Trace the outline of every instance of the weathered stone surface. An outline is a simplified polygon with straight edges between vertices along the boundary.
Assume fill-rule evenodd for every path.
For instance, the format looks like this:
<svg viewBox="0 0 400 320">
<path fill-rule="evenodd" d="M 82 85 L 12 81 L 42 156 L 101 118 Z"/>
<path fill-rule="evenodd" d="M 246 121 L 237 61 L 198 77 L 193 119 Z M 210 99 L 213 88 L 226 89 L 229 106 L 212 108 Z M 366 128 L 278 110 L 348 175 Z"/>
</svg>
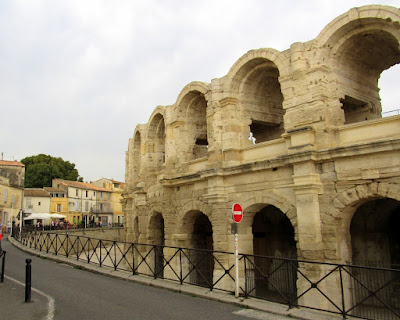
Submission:
<svg viewBox="0 0 400 320">
<path fill-rule="evenodd" d="M 351 262 L 350 223 L 355 212 L 362 204 L 378 199 L 390 198 L 400 201 L 400 115 L 382 118 L 378 82 L 382 71 L 400 62 L 399 35 L 393 25 L 400 22 L 400 9 L 375 5 L 350 10 L 327 25 L 315 39 L 306 43 L 296 43 L 282 53 L 272 49 L 251 50 L 242 56 L 231 68 L 227 75 L 210 83 L 192 82 L 184 88 L 173 105 L 155 109 L 147 124 L 137 126 L 128 148 L 126 163 L 126 202 L 127 240 L 155 243 L 160 234 L 153 218 L 160 213 L 165 225 L 164 239 L 168 245 L 191 247 L 201 245 L 195 235 L 201 219 L 203 231 L 207 234 L 208 248 L 233 251 L 232 236 L 230 232 L 232 203 L 241 203 L 244 210 L 244 217 L 239 227 L 239 234 L 242 240 L 240 252 L 254 253 L 255 233 L 254 216 L 272 206 L 292 225 L 297 258 L 338 262 Z"/>
</svg>

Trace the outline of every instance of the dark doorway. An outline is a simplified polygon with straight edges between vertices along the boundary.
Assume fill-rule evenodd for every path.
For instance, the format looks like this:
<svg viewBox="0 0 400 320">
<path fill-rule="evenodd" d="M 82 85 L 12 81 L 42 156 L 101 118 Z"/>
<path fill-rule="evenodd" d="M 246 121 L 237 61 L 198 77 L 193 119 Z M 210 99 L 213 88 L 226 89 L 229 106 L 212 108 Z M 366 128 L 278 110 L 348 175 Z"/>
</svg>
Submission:
<svg viewBox="0 0 400 320">
<path fill-rule="evenodd" d="M 154 250 L 155 252 L 155 278 L 163 278 L 164 274 L 164 254 L 163 254 L 165 242 L 164 220 L 161 213 L 157 213 L 153 218 L 151 224 L 152 231 L 153 235 L 153 244 L 155 244 Z"/>
<path fill-rule="evenodd" d="M 214 262 L 212 250 L 213 250 L 213 238 L 212 225 L 208 217 L 200 211 L 195 217 L 192 239 L 192 247 L 199 250 L 191 250 L 190 255 L 191 261 L 194 269 L 191 274 L 191 282 L 203 286 L 210 287 L 213 282 L 213 278 Z"/>
<path fill-rule="evenodd" d="M 288 299 L 293 299 L 296 295 L 296 269 L 297 263 L 288 259 L 297 259 L 296 243 L 294 239 L 294 229 L 289 219 L 276 207 L 269 205 L 264 208 L 255 214 L 252 227 L 253 233 L 254 263 L 254 270 L 249 270 L 249 279 L 253 278 L 253 286 L 256 296 L 267 298 L 280 302 L 286 302 L 282 294 Z"/>
<path fill-rule="evenodd" d="M 377 199 L 366 203 L 360 206 L 355 213 L 352 219 L 350 227 L 352 250 L 352 260 L 354 265 L 372 267 L 374 268 L 356 267 L 352 267 L 353 285 L 353 302 L 355 306 L 353 314 L 357 316 L 364 317 L 377 310 L 381 310 L 383 306 L 382 301 L 388 303 L 393 310 L 400 310 L 400 280 L 398 272 L 389 269 L 400 269 L 400 234 L 399 230 L 400 222 L 400 202 L 392 199 Z M 385 315 L 385 319 L 393 319 L 389 315 Z M 376 268 L 386 268 L 386 270 L 382 269 L 373 269 Z"/>
</svg>

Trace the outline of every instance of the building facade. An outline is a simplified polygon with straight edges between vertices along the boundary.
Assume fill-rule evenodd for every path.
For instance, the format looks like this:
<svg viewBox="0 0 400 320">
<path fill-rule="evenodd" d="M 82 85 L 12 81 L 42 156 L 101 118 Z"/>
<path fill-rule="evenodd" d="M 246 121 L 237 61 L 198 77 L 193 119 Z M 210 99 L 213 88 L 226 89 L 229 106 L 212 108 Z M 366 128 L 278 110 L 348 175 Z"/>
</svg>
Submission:
<svg viewBox="0 0 400 320">
<path fill-rule="evenodd" d="M 40 188 L 25 188 L 24 191 L 24 213 L 50 213 L 51 203 L 51 197 L 50 193 Z"/>
<path fill-rule="evenodd" d="M 338 263 L 350 263 L 388 267 L 400 264 L 400 240 L 396 226 L 400 225 L 400 115 L 383 117 L 378 82 L 382 72 L 400 62 L 400 10 L 395 7 L 372 5 L 352 9 L 330 22 L 315 39 L 304 43 L 295 43 L 283 52 L 272 49 L 251 50 L 241 57 L 224 77 L 213 80 L 209 83 L 193 82 L 184 87 L 172 106 L 157 106 L 147 123 L 136 126 L 126 154 L 125 221 L 126 240 L 132 242 L 209 249 L 234 252 L 234 240 L 231 231 L 232 203 L 240 203 L 244 210 L 244 218 L 238 227 L 240 251 L 244 253 Z"/>
<path fill-rule="evenodd" d="M 69 204 L 67 196 L 67 192 L 65 190 L 58 188 L 48 187 L 44 187 L 43 189 L 50 194 L 50 213 L 55 213 L 60 214 L 65 216 L 67 221 L 73 221 L 73 216 L 70 216 L 68 210 Z"/>
<path fill-rule="evenodd" d="M 1 230 L 4 232 L 11 228 L 13 222 L 17 221 L 22 208 L 25 171 L 25 166 L 21 163 L 17 161 L 0 160 L 0 218 Z"/>
<path fill-rule="evenodd" d="M 124 215 L 122 207 L 122 202 L 123 198 L 122 195 L 125 183 L 111 179 L 103 178 L 90 183 L 96 186 L 101 187 L 111 192 L 110 194 L 111 210 L 112 214 L 113 214 L 109 223 L 118 224 L 124 224 Z"/>
<path fill-rule="evenodd" d="M 53 179 L 52 184 L 53 188 L 61 189 L 66 192 L 68 200 L 69 221 L 74 224 L 82 221 L 88 223 L 105 224 L 105 222 L 112 218 L 111 205 L 111 199 L 110 192 L 103 188 L 98 187 L 92 184 L 83 182 L 73 181 L 58 179 Z"/>
</svg>

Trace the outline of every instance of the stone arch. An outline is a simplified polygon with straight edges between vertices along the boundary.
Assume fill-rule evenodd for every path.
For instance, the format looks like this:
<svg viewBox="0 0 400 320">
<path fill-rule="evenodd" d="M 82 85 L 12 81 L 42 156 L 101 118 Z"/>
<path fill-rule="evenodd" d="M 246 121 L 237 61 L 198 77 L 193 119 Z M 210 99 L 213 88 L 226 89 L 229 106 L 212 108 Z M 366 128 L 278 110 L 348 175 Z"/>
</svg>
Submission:
<svg viewBox="0 0 400 320">
<path fill-rule="evenodd" d="M 179 145 L 178 149 L 183 151 L 181 154 L 184 161 L 205 157 L 208 153 L 208 135 L 209 137 L 207 122 L 207 108 L 208 102 L 206 98 L 207 86 L 205 83 L 199 82 L 193 82 L 186 86 L 181 92 L 177 100 L 175 110 L 176 118 L 183 122 L 183 124 L 180 128 L 179 137 Z"/>
<path fill-rule="evenodd" d="M 280 80 L 280 65 L 283 65 L 282 57 L 277 51 L 270 49 L 259 49 L 261 50 L 251 51 L 244 56 L 233 66 L 228 74 L 228 86 L 231 94 L 238 99 L 240 107 L 240 114 L 245 129 L 247 124 L 248 136 L 253 137 L 255 143 L 267 141 L 279 138 L 284 131 L 283 116 L 284 115 L 283 102 L 284 98 L 281 89 Z"/>
<path fill-rule="evenodd" d="M 400 185 L 396 183 L 377 182 L 355 186 L 344 191 L 337 195 L 333 200 L 330 207 L 333 208 L 332 212 L 332 216 L 342 220 L 342 224 L 348 229 L 352 218 L 358 206 L 371 200 L 378 199 L 388 198 L 400 201 Z"/>
<path fill-rule="evenodd" d="M 200 211 L 206 215 L 210 220 L 211 221 L 212 210 L 210 206 L 202 201 L 198 200 L 192 200 L 187 202 L 183 205 L 179 211 L 180 222 L 181 221 L 183 221 L 185 214 L 186 216 L 188 212 L 196 211 Z M 182 224 L 179 229 L 180 231 L 182 228 Z"/>
<path fill-rule="evenodd" d="M 338 95 L 343 111 L 343 120 L 345 124 L 363 121 L 381 117 L 382 107 L 380 101 L 378 82 L 381 73 L 400 62 L 400 33 L 399 29 L 400 15 L 400 10 L 394 7 L 373 5 L 359 8 L 354 8 L 332 21 L 320 34 L 316 39 L 317 46 L 327 48 L 328 59 L 338 81 Z"/>
<path fill-rule="evenodd" d="M 174 120 L 179 121 L 184 121 L 185 117 L 185 106 L 187 105 L 191 98 L 190 97 L 190 93 L 194 93 L 197 92 L 205 96 L 208 90 L 209 84 L 202 82 L 197 81 L 193 81 L 185 86 L 180 92 L 174 105 Z"/>
<path fill-rule="evenodd" d="M 166 131 L 165 118 L 163 114 L 159 113 L 153 113 L 150 121 L 148 126 L 146 146 L 147 156 L 147 166 L 149 174 L 149 178 L 150 182 L 155 182 L 157 173 L 162 169 L 165 162 L 166 156 L 165 152 L 166 136 Z"/>
<path fill-rule="evenodd" d="M 379 5 L 367 5 L 360 7 L 351 9 L 347 12 L 337 17 L 328 24 L 318 35 L 315 40 L 315 45 L 318 47 L 333 47 L 334 43 L 336 43 L 347 33 L 351 30 L 361 26 L 365 26 L 369 24 L 375 24 L 376 22 L 391 23 L 396 26 L 396 21 L 400 21 L 400 9 L 391 6 Z"/>
<path fill-rule="evenodd" d="M 264 49 L 251 50 L 238 59 L 230 69 L 226 77 L 228 80 L 227 84 L 227 88 L 231 94 L 237 93 L 239 84 L 237 83 L 238 79 L 243 78 L 248 71 L 251 66 L 252 61 L 257 61 L 258 59 L 268 61 L 270 61 L 276 65 L 281 75 L 281 76 L 286 75 L 287 71 L 289 68 L 289 61 L 284 57 L 282 53 L 277 50 L 270 48 L 262 48 Z"/>
<path fill-rule="evenodd" d="M 400 185 L 395 183 L 379 182 L 374 182 L 355 186 L 340 193 L 333 199 L 329 207 L 332 208 L 327 214 L 339 222 L 337 228 L 336 237 L 338 240 L 337 245 L 338 255 L 343 263 L 350 263 L 352 254 L 350 230 L 351 221 L 357 209 L 363 204 L 373 200 L 382 199 L 386 198 L 400 201 Z"/>
<path fill-rule="evenodd" d="M 295 233 L 295 240 L 298 241 L 297 214 L 296 208 L 290 200 L 285 197 L 272 192 L 267 194 L 264 192 L 257 192 L 240 201 L 243 209 L 244 214 L 243 219 L 239 226 L 240 229 L 251 228 L 254 216 L 254 215 L 264 207 L 268 205 L 271 205 L 277 208 L 288 218 L 294 229 Z"/>
</svg>

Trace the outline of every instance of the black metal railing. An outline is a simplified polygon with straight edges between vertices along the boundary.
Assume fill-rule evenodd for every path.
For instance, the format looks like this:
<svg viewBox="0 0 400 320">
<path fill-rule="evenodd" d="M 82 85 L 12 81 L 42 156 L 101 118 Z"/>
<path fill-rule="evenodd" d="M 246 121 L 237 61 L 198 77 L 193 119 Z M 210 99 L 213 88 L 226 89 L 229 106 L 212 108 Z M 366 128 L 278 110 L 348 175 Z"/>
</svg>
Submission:
<svg viewBox="0 0 400 320">
<path fill-rule="evenodd" d="M 0 282 L 3 282 L 4 280 L 5 267 L 5 263 L 6 251 L 0 251 L 0 268 L 1 266 L 0 275 Z"/>
<path fill-rule="evenodd" d="M 349 316 L 367 319 L 400 319 L 400 269 L 381 268 L 313 262 L 291 259 L 246 255 L 242 255 L 244 259 L 245 276 L 245 295 L 285 304 L 291 307 L 304 307 L 339 314 L 344 318 Z"/>
<path fill-rule="evenodd" d="M 352 317 L 367 319 L 400 319 L 400 269 L 380 268 L 324 263 L 281 258 L 242 254 L 239 261 L 240 277 L 240 294 L 245 297 L 254 297 L 285 304 L 290 308 L 301 307 L 325 311 L 341 315 L 343 318 Z M 20 240 L 25 246 L 56 255 L 60 255 L 100 266 L 142 275 L 171 280 L 184 284 L 188 284 L 234 293 L 235 289 L 234 270 L 234 253 L 207 250 L 96 239 L 82 236 L 59 233 L 30 231 L 22 233 Z"/>
</svg>

